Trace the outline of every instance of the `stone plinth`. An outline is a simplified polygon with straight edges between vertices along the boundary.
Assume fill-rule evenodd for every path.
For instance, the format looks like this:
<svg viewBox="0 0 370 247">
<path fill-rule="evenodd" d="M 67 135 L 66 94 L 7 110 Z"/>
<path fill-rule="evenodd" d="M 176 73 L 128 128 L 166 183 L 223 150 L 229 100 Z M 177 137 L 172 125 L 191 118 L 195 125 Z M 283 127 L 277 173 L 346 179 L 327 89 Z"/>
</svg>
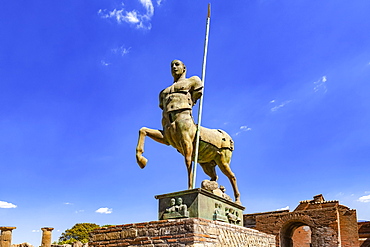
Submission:
<svg viewBox="0 0 370 247">
<path fill-rule="evenodd" d="M 218 221 L 213 221 L 196 218 L 184 218 L 180 219 L 172 219 L 149 222 L 114 226 L 106 228 L 97 229 L 90 233 L 90 238 L 89 247 L 98 247 L 133 246 L 137 247 L 141 246 L 150 247 L 229 247 L 241 247 L 245 246 L 264 247 L 275 247 L 275 237 L 255 230 Z"/>
<path fill-rule="evenodd" d="M 201 188 L 190 190 L 188 190 L 155 196 L 156 199 L 159 199 L 159 208 L 158 219 L 160 220 L 164 219 L 185 218 L 201 218 L 209 220 L 216 220 L 236 225 L 243 226 L 243 211 L 245 207 L 235 203 Z"/>
<path fill-rule="evenodd" d="M 41 247 L 51 247 L 52 231 L 53 229 L 54 231 L 54 228 L 48 227 L 43 227 L 45 228 L 41 228 L 42 232 L 43 232 L 42 237 Z"/>
<path fill-rule="evenodd" d="M 12 235 L 12 230 L 16 229 L 16 227 L 0 227 L 1 234 L 0 237 L 0 247 L 11 247 Z"/>
</svg>

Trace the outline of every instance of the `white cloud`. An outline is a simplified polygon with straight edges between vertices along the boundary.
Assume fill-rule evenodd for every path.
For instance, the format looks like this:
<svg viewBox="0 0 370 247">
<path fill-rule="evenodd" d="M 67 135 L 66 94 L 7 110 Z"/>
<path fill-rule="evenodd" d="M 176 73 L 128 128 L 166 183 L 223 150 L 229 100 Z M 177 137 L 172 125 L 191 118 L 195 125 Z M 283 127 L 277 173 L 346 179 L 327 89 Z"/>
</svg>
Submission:
<svg viewBox="0 0 370 247">
<path fill-rule="evenodd" d="M 113 48 L 112 51 L 114 54 L 118 54 L 122 56 L 123 56 L 129 53 L 131 49 L 131 47 L 127 48 L 123 46 L 121 46 L 117 48 Z"/>
<path fill-rule="evenodd" d="M 154 8 L 151 0 L 140 0 L 140 1 L 145 8 L 146 8 L 148 17 L 152 18 L 151 17 L 153 16 L 154 12 Z"/>
<path fill-rule="evenodd" d="M 85 211 L 83 210 L 79 210 L 75 211 L 75 213 L 81 213 Z"/>
<path fill-rule="evenodd" d="M 327 91 L 326 82 L 327 82 L 327 78 L 326 76 L 322 76 L 320 79 L 314 82 L 314 91 L 315 93 L 321 91 L 324 93 L 328 92 Z"/>
<path fill-rule="evenodd" d="M 366 195 L 368 196 L 363 196 L 358 199 L 359 202 L 361 202 L 365 203 L 370 202 L 370 195 Z"/>
<path fill-rule="evenodd" d="M 111 64 L 109 63 L 108 63 L 103 60 L 101 60 L 101 64 L 104 66 L 109 66 Z"/>
<path fill-rule="evenodd" d="M 271 111 L 273 111 L 274 112 L 283 107 L 291 102 L 291 100 L 286 100 L 288 101 L 285 101 L 278 105 L 272 108 L 271 107 Z M 270 103 L 272 103 L 271 101 Z"/>
<path fill-rule="evenodd" d="M 116 15 L 118 23 L 119 21 L 120 23 L 120 19 L 127 21 L 127 22 L 135 24 L 140 22 L 138 18 L 138 15 L 136 11 L 134 10 L 130 12 L 126 12 L 126 16 L 124 16 L 122 15 L 122 11 L 119 12 L 119 15 Z"/>
<path fill-rule="evenodd" d="M 32 230 L 32 232 L 40 232 L 40 230 Z"/>
<path fill-rule="evenodd" d="M 94 212 L 104 214 L 108 214 L 112 213 L 112 209 L 110 208 L 104 207 L 106 208 L 100 208 Z"/>
<path fill-rule="evenodd" d="M 275 210 L 278 211 L 289 210 L 289 206 L 286 206 L 286 207 Z"/>
<path fill-rule="evenodd" d="M 119 24 L 123 22 L 125 22 L 134 25 L 136 28 L 151 29 L 151 26 L 150 21 L 154 14 L 154 8 L 153 4 L 151 0 L 139 0 L 145 10 L 145 13 L 142 13 L 137 10 L 126 11 L 123 6 L 120 10 L 115 9 L 111 11 L 104 10 L 100 9 L 98 13 L 101 17 L 106 19 L 111 18 L 115 19 Z M 160 5 L 161 1 L 157 0 L 157 4 Z"/>
<path fill-rule="evenodd" d="M 157 5 L 160 6 L 162 2 L 162 0 L 157 0 Z"/>
<path fill-rule="evenodd" d="M 244 131 L 248 131 L 252 130 L 250 127 L 246 126 L 241 126 L 240 129 Z"/>
<path fill-rule="evenodd" d="M 270 103 L 275 103 L 275 100 L 271 100 Z"/>
<path fill-rule="evenodd" d="M 3 201 L 0 201 L 0 208 L 15 208 L 18 206 L 11 203 Z"/>
<path fill-rule="evenodd" d="M 241 130 L 234 135 L 238 135 L 243 132 L 250 131 L 253 129 L 247 126 L 241 126 L 240 129 Z"/>
<path fill-rule="evenodd" d="M 73 205 L 73 203 L 67 202 L 63 203 L 66 205 Z"/>
</svg>

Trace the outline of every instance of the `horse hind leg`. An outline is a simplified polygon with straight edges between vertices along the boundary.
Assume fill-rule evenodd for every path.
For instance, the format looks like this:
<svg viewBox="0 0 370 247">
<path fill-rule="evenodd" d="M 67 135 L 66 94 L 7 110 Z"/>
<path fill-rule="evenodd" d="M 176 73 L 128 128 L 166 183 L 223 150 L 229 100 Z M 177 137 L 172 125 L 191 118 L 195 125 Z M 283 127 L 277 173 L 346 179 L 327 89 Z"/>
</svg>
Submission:
<svg viewBox="0 0 370 247">
<path fill-rule="evenodd" d="M 201 166 L 206 175 L 208 175 L 209 176 L 211 181 L 217 181 L 218 177 L 216 173 L 216 172 L 215 168 L 216 164 L 213 160 L 212 162 L 204 163 L 200 163 Z"/>
<path fill-rule="evenodd" d="M 219 158 L 215 160 L 216 163 L 222 172 L 224 174 L 228 177 L 233 189 L 235 199 L 235 203 L 241 204 L 240 197 L 239 189 L 238 188 L 235 174 L 232 171 L 229 164 L 230 164 L 231 154 L 232 151 L 230 150 L 226 150 L 226 149 L 218 152 L 219 154 Z"/>
</svg>

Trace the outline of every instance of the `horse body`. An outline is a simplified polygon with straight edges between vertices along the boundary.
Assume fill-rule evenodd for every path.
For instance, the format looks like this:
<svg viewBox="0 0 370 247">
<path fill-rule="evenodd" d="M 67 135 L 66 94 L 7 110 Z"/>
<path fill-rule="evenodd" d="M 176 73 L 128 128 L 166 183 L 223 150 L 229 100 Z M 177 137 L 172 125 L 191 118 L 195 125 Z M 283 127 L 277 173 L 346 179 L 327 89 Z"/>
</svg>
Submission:
<svg viewBox="0 0 370 247">
<path fill-rule="evenodd" d="M 145 135 L 156 141 L 163 144 L 170 145 L 177 149 L 184 157 L 188 172 L 188 188 L 191 189 L 194 183 L 192 173 L 192 161 L 194 160 L 196 127 L 191 116 L 187 115 L 191 118 L 181 118 L 177 121 L 173 121 L 170 125 L 164 125 L 162 130 L 151 129 L 144 127 L 140 129 L 138 144 L 136 150 L 136 156 L 139 167 L 144 168 L 147 162 L 146 158 L 143 157 Z M 240 203 L 240 194 L 236 182 L 236 178 L 229 165 L 231 160 L 232 152 L 234 148 L 234 143 L 230 136 L 225 132 L 221 130 L 217 130 L 200 127 L 200 137 L 198 161 L 205 173 L 209 176 L 211 181 L 217 181 L 218 178 L 216 174 L 215 168 L 217 165 L 220 169 L 229 179 L 233 189 L 236 203 Z"/>
</svg>

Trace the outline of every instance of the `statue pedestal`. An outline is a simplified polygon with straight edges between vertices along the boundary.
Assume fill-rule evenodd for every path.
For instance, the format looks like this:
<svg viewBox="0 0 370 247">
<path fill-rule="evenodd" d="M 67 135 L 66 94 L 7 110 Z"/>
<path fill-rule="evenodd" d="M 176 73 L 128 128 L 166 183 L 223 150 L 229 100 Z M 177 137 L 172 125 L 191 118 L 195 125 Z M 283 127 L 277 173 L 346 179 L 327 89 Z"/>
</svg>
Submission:
<svg viewBox="0 0 370 247">
<path fill-rule="evenodd" d="M 159 200 L 159 207 L 158 218 L 159 220 L 185 218 L 199 218 L 224 222 L 235 225 L 243 226 L 243 212 L 245 207 L 235 203 L 201 188 L 189 190 L 154 196 Z"/>
<path fill-rule="evenodd" d="M 90 233 L 89 247 L 117 247 L 121 246 L 136 247 L 212 247 L 241 247 L 245 246 L 264 247 L 275 247 L 275 236 L 263 233 L 256 230 L 218 221 L 213 221 L 197 218 L 183 218 L 179 219 L 172 219 L 140 223 L 113 226 L 106 228 L 97 229 Z"/>
<path fill-rule="evenodd" d="M 90 233 L 89 247 L 199 247 L 241 247 L 245 246 L 264 247 L 275 247 L 275 236 L 260 232 L 249 228 L 243 227 L 243 213 L 244 207 L 208 191 L 203 189 L 195 189 L 155 196 L 159 201 L 159 212 L 158 216 L 160 220 L 148 222 L 120 225 L 97 229 Z"/>
</svg>

